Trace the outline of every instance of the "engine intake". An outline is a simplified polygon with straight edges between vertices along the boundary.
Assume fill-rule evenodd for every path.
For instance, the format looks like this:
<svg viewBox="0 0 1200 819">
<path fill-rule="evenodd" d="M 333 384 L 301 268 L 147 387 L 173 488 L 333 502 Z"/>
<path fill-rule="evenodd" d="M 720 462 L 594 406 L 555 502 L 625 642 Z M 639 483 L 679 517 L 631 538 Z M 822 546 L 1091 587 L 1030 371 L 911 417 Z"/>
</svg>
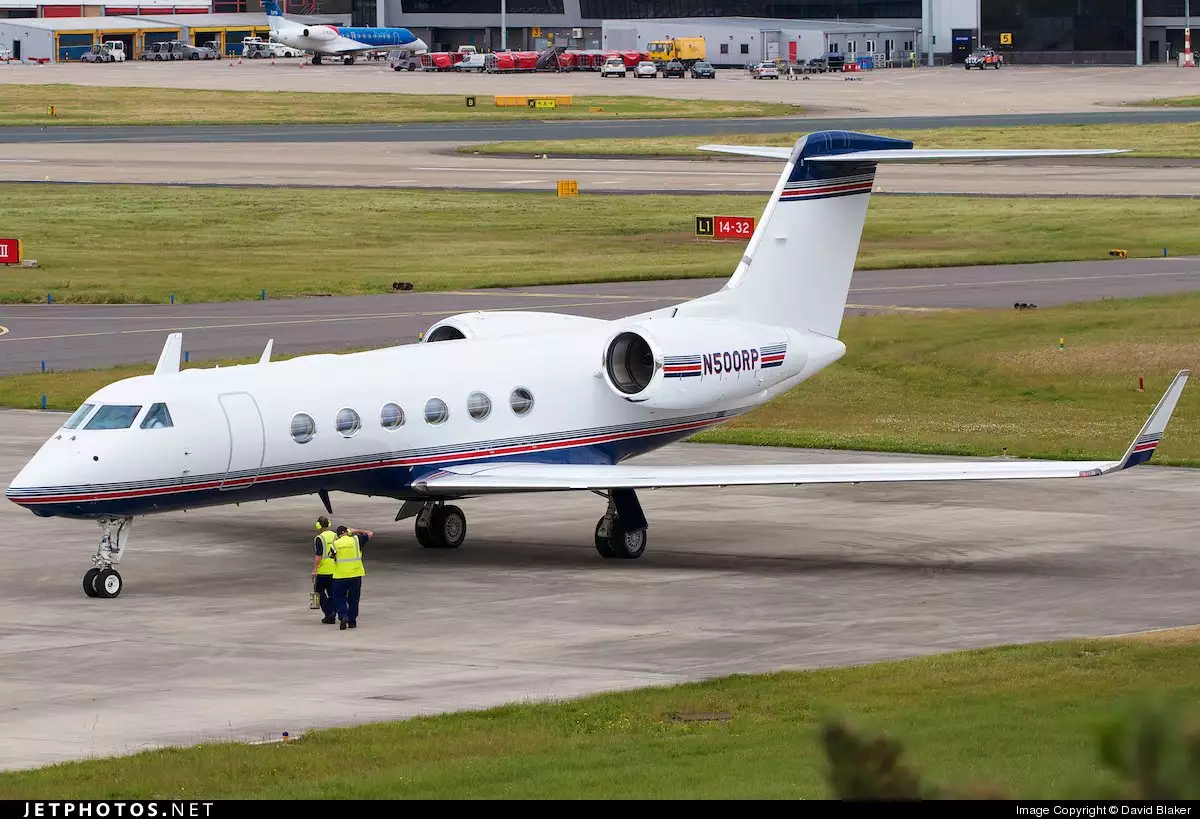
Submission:
<svg viewBox="0 0 1200 819">
<path fill-rule="evenodd" d="M 605 362 L 608 375 L 613 385 L 621 392 L 627 395 L 635 395 L 643 391 L 650 385 L 659 365 L 649 344 L 643 337 L 634 332 L 623 332 L 611 341 L 605 356 Z"/>
</svg>

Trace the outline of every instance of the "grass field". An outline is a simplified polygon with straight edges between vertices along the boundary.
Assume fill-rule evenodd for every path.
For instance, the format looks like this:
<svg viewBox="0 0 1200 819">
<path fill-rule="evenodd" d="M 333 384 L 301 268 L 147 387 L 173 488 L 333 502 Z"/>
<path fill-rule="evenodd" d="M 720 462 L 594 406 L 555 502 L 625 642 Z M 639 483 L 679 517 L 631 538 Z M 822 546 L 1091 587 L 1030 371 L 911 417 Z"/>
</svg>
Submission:
<svg viewBox="0 0 1200 819">
<path fill-rule="evenodd" d="M 1191 107 L 1200 106 L 1200 96 L 1182 97 L 1154 99 L 1135 103 L 1131 105 L 1144 106 Z"/>
<path fill-rule="evenodd" d="M 56 303 L 166 303 L 173 291 L 178 300 L 192 302 L 257 298 L 263 288 L 271 299 L 297 295 L 391 293 L 394 280 L 412 281 L 419 290 L 730 275 L 745 244 L 696 239 L 694 216 L 715 213 L 760 216 L 767 195 L 689 196 L 588 196 L 560 199 L 553 193 L 492 193 L 385 190 L 313 190 L 0 184 L 5 206 L 5 234 L 23 237 L 26 256 L 38 260 L 40 267 L 0 274 L 0 302 L 45 302 L 49 292 Z M 890 196 L 873 198 L 858 259 L 860 269 L 1105 258 L 1111 247 L 1125 248 L 1132 257 L 1200 253 L 1200 212 L 1190 201 L 1175 199 L 986 199 Z"/>
<path fill-rule="evenodd" d="M 541 109 L 495 107 L 491 95 L 478 95 L 476 107 L 467 108 L 464 95 L 415 95 L 392 93 L 352 93 L 225 91 L 129 87 L 106 87 L 59 84 L 4 84 L 0 93 L 0 125 L 177 125 L 220 124 L 409 123 L 419 122 L 572 119 L 783 116 L 802 114 L 802 108 L 789 104 L 734 101 L 679 100 L 644 97 L 574 97 L 572 106 Z M 55 105 L 56 115 L 51 117 L 47 107 Z"/>
<path fill-rule="evenodd" d="M 1031 311 L 975 311 L 847 317 L 841 336 L 849 348 L 846 357 L 787 395 L 694 440 L 727 443 L 968 455 L 1098 459 L 1119 458 L 1172 378 L 1181 369 L 1200 366 L 1200 293 L 1174 297 L 1101 302 Z M 153 364 L 109 369 L 0 377 L 0 406 L 37 408 L 44 393 L 50 409 L 74 410 L 91 392 L 116 379 L 151 372 Z M 1188 384 L 1153 463 L 1200 466 L 1200 385 Z M 1144 377 L 1145 393 L 1136 392 L 1138 376 Z"/>
<path fill-rule="evenodd" d="M 1128 157 L 1189 158 L 1200 157 L 1200 123 L 1146 125 L 1068 125 L 1026 126 L 1018 128 L 976 127 L 906 130 L 870 129 L 870 133 L 910 140 L 919 148 L 967 149 L 972 148 L 1102 148 L 1129 149 Z M 458 150 L 463 153 L 569 156 L 677 156 L 714 158 L 721 155 L 694 149 L 705 143 L 791 146 L 802 133 L 746 134 L 727 133 L 698 137 L 628 138 L 545 141 L 515 141 L 461 146 Z"/>
<path fill-rule="evenodd" d="M 421 798 L 828 798 L 827 765 L 818 734 L 825 719 L 842 717 L 864 732 L 888 734 L 904 744 L 903 762 L 932 782 L 961 787 L 981 783 L 1022 798 L 1093 797 L 1121 782 L 1101 766 L 1097 739 L 1127 709 L 1143 702 L 1193 701 L 1200 693 L 1200 630 L 1186 629 L 1120 638 L 1006 647 L 840 669 L 734 677 L 681 686 L 602 695 L 559 704 L 530 704 L 311 733 L 285 744 L 256 745 L 220 744 L 146 752 L 113 760 L 68 763 L 33 771 L 0 774 L 0 798 L 13 800 L 151 798 L 287 798 L 308 799 Z M 710 715 L 710 721 L 688 721 L 691 715 Z"/>
</svg>

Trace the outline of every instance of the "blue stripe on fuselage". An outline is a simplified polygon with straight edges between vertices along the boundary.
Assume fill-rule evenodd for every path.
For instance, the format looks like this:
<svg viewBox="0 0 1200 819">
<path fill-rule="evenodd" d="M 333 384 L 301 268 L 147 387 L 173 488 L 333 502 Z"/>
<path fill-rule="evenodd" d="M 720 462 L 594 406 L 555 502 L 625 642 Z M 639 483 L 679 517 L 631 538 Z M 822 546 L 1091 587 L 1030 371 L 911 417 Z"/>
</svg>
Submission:
<svg viewBox="0 0 1200 819">
<path fill-rule="evenodd" d="M 344 37 L 371 46 L 401 46 L 414 43 L 417 39 L 410 30 L 403 28 L 384 28 L 362 27 L 344 28 L 338 27 L 338 33 Z"/>
<path fill-rule="evenodd" d="M 393 467 L 264 483 L 231 490 L 208 489 L 130 498 L 97 501 L 38 504 L 27 507 L 37 516 L 88 519 L 103 517 L 131 517 L 149 514 L 263 500 L 280 497 L 313 494 L 320 490 L 403 499 L 419 499 L 431 496 L 410 490 L 414 471 L 423 476 L 437 470 L 436 464 L 415 467 Z M 711 424 L 667 433 L 547 451 L 455 461 L 455 465 L 470 463 L 514 461 L 528 463 L 577 464 L 612 464 L 653 450 L 697 433 L 727 419 L 714 419 Z"/>
</svg>

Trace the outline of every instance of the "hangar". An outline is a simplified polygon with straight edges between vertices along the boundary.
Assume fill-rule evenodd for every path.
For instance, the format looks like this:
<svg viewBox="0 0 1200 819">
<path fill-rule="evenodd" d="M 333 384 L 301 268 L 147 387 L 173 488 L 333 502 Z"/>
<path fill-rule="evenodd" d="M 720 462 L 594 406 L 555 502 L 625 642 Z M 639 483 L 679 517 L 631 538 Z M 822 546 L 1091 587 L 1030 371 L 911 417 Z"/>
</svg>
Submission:
<svg viewBox="0 0 1200 819">
<path fill-rule="evenodd" d="M 94 17 L 14 18 L 0 20 L 0 43 L 10 48 L 14 59 L 29 60 L 46 60 L 52 62 L 79 60 L 96 43 L 112 40 L 122 41 L 127 59 L 134 59 L 150 45 L 157 41 L 178 39 L 180 27 L 122 16 Z"/>
<path fill-rule="evenodd" d="M 717 67 L 738 67 L 765 60 L 807 61 L 831 52 L 845 55 L 846 61 L 870 58 L 874 67 L 909 64 L 908 57 L 918 39 L 918 29 L 867 22 L 853 23 L 829 21 L 740 17 L 680 18 L 625 20 L 605 20 L 602 25 L 603 49 L 646 51 L 651 42 L 686 37 L 704 37 L 708 62 Z"/>
</svg>

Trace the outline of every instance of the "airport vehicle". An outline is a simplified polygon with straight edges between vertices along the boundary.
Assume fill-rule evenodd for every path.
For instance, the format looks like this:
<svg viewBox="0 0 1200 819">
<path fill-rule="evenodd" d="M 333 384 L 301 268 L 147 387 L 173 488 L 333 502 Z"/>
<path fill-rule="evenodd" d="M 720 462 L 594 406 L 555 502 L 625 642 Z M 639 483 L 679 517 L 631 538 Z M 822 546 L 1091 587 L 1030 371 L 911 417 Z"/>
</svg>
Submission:
<svg viewBox="0 0 1200 819">
<path fill-rule="evenodd" d="M 211 41 L 201 45 L 194 45 L 187 43 L 182 43 L 182 53 L 184 58 L 191 60 L 209 60 L 216 59 L 220 56 L 220 52 L 219 48 L 215 47 L 215 41 Z"/>
<path fill-rule="evenodd" d="M 1003 56 L 991 48 L 982 48 L 976 50 L 966 58 L 964 65 L 965 69 L 969 70 L 974 67 L 982 70 L 990 67 L 991 68 L 999 69 L 1003 62 Z"/>
<path fill-rule="evenodd" d="M 266 13 L 271 39 L 275 41 L 299 50 L 312 53 L 312 65 L 320 65 L 323 57 L 340 58 L 345 65 L 353 64 L 357 55 L 375 51 L 391 51 L 399 49 L 418 54 L 429 51 L 427 45 L 406 28 L 382 27 L 342 27 L 338 26 L 296 23 L 285 18 L 277 0 L 264 0 L 263 7 Z"/>
<path fill-rule="evenodd" d="M 682 62 L 678 60 L 673 60 L 663 65 L 662 73 L 664 77 L 675 77 L 684 78 L 686 75 L 686 70 Z"/>
<path fill-rule="evenodd" d="M 243 58 L 252 59 L 270 59 L 274 57 L 275 53 L 268 42 L 264 41 L 259 38 L 248 38 L 243 41 L 243 49 L 242 54 Z"/>
<path fill-rule="evenodd" d="M 420 57 L 403 50 L 389 52 L 389 65 L 396 71 L 404 71 L 402 70 L 414 71 L 421 67 Z"/>
<path fill-rule="evenodd" d="M 82 55 L 81 61 L 88 62 L 101 62 L 105 63 L 126 61 L 126 55 L 124 49 L 124 43 L 120 41 L 105 41 L 98 44 L 93 44 L 90 50 Z"/>
<path fill-rule="evenodd" d="M 593 532 L 595 549 L 604 559 L 638 559 L 646 550 L 648 526 L 636 490 L 652 488 L 1097 477 L 1150 461 L 1189 375 L 1181 370 L 1121 458 L 1109 461 L 920 461 L 817 464 L 645 466 L 625 461 L 752 411 L 832 365 L 847 352 L 839 335 L 877 165 L 1105 155 L 1109 150 L 922 150 L 903 140 L 840 130 L 803 135 L 792 147 L 703 145 L 705 151 L 779 159 L 785 166 L 737 267 L 722 289 L 700 298 L 611 321 L 538 311 L 478 311 L 441 318 L 415 343 L 345 354 L 318 354 L 271 362 L 272 340 L 255 364 L 180 370 L 182 333 L 169 333 L 153 374 L 119 380 L 93 393 L 38 450 L 4 491 L 7 498 L 40 516 L 96 520 L 103 533 L 82 587 L 88 596 L 116 597 L 123 585 L 116 566 L 126 553 L 134 516 L 312 494 L 332 513 L 331 491 L 399 502 L 397 521 L 413 517 L 417 541 L 426 548 L 456 548 L 465 541 L 466 517 L 455 501 L 488 494 L 587 490 L 605 498 L 606 506 Z"/>
<path fill-rule="evenodd" d="M 648 61 L 640 61 L 634 69 L 634 77 L 639 78 L 648 77 L 652 78 L 657 76 L 658 72 L 658 67 L 655 63 Z"/>
<path fill-rule="evenodd" d="M 301 49 L 295 48 L 274 40 L 269 40 L 269 46 L 276 57 L 285 58 L 297 58 L 301 57 L 305 54 Z"/>
<path fill-rule="evenodd" d="M 139 60 L 157 61 L 180 60 L 184 58 L 184 44 L 178 40 L 154 42 L 141 53 Z"/>
<path fill-rule="evenodd" d="M 6 61 L 11 60 L 13 56 L 11 50 L 7 47 L 0 44 L 0 60 Z"/>
<path fill-rule="evenodd" d="M 686 68 L 690 68 L 695 62 L 706 60 L 706 45 L 704 37 L 690 37 L 667 39 L 649 43 L 647 55 L 649 60 L 659 65 L 675 60 L 682 62 Z"/>
<path fill-rule="evenodd" d="M 715 70 L 713 66 L 705 61 L 699 61 L 691 67 L 691 78 L 715 78 Z"/>
<path fill-rule="evenodd" d="M 775 62 L 769 61 L 765 61 L 754 65 L 751 70 L 751 75 L 753 79 L 779 79 L 779 69 Z"/>
<path fill-rule="evenodd" d="M 600 73 L 602 78 L 612 76 L 626 77 L 628 69 L 624 60 L 619 57 L 611 57 L 606 60 L 601 69 Z"/>
<path fill-rule="evenodd" d="M 453 70 L 457 72 L 471 72 L 484 73 L 486 66 L 485 55 L 477 53 L 471 53 L 453 66 Z"/>
</svg>

